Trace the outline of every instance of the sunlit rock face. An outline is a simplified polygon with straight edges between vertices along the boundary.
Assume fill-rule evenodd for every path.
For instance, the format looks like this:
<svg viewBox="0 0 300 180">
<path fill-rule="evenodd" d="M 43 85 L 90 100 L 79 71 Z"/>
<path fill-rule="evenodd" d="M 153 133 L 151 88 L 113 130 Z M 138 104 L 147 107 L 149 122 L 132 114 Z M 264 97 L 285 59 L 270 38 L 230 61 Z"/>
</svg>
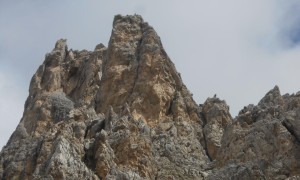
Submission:
<svg viewBox="0 0 300 180">
<path fill-rule="evenodd" d="M 297 178 L 300 173 L 299 153 L 300 127 L 300 94 L 281 96 L 278 86 L 270 91 L 257 106 L 251 105 L 244 108 L 234 120 L 231 116 L 226 102 L 216 97 L 210 98 L 202 105 L 196 105 L 191 94 L 183 83 L 179 74 L 165 51 L 155 30 L 138 15 L 128 16 L 117 15 L 114 20 L 112 32 L 108 47 L 98 43 L 93 51 L 84 50 L 80 51 L 68 49 L 66 39 L 58 40 L 52 52 L 46 54 L 45 60 L 32 78 L 22 119 L 7 144 L 0 153 L 0 179 L 149 179 L 274 179 Z"/>
</svg>

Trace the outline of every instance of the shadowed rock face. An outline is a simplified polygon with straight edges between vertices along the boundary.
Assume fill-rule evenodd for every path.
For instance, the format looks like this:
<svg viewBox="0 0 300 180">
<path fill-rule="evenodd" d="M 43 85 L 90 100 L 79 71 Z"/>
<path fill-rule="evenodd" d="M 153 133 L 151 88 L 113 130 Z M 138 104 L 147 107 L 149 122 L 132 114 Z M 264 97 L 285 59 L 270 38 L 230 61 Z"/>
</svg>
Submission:
<svg viewBox="0 0 300 180">
<path fill-rule="evenodd" d="M 93 52 L 69 50 L 64 39 L 58 40 L 52 52 L 47 54 L 43 63 L 32 78 L 23 116 L 17 128 L 0 154 L 0 179 L 168 179 L 272 179 L 297 178 L 299 174 L 300 106 L 300 98 L 298 94 L 281 96 L 278 86 L 270 91 L 257 106 L 249 105 L 242 110 L 236 119 L 232 120 L 227 103 L 215 97 L 209 98 L 203 105 L 197 106 L 164 49 L 158 35 L 139 15 L 123 16 L 117 15 L 114 20 L 111 38 L 107 48 L 102 44 L 97 45 Z"/>
</svg>

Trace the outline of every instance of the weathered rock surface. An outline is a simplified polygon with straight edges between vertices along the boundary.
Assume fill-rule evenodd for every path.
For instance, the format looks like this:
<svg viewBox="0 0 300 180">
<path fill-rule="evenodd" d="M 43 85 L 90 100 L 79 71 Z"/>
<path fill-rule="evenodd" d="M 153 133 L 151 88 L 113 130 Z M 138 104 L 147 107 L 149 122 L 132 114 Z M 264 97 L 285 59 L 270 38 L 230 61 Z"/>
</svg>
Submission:
<svg viewBox="0 0 300 180">
<path fill-rule="evenodd" d="M 164 49 L 159 37 L 153 28 L 143 21 L 139 15 L 123 16 L 117 15 L 114 20 L 111 38 L 107 48 L 102 44 L 97 45 L 94 51 L 75 51 L 67 48 L 66 40 L 58 40 L 52 52 L 46 55 L 45 60 L 33 77 L 30 86 L 23 117 L 7 144 L 0 153 L 0 179 L 168 179 L 296 179 L 300 177 L 300 94 L 281 96 L 279 88 L 275 87 L 256 106 L 250 105 L 244 108 L 234 120 L 230 116 L 228 104 L 216 97 L 210 98 L 202 105 L 198 106 L 194 101 Z"/>
<path fill-rule="evenodd" d="M 221 146 L 216 159 L 216 167 L 210 175 L 209 179 L 283 179 L 290 177 L 295 179 L 300 179 L 300 146 L 298 138 L 299 126 L 300 94 L 281 96 L 279 89 L 276 85 L 275 88 L 266 94 L 266 96 L 259 102 L 257 106 L 250 105 L 241 110 L 234 122 L 228 125 L 222 137 Z"/>
<path fill-rule="evenodd" d="M 221 146 L 221 142 L 223 135 L 224 132 L 228 124 L 229 124 L 233 121 L 229 112 L 229 108 L 226 103 L 225 101 L 221 101 L 221 100 L 215 97 L 212 98 L 208 98 L 204 104 L 203 107 L 202 112 L 205 122 L 204 129 L 203 127 L 204 134 L 206 141 L 206 147 L 208 155 L 209 156 L 211 160 L 215 160 L 219 150 Z"/>
</svg>

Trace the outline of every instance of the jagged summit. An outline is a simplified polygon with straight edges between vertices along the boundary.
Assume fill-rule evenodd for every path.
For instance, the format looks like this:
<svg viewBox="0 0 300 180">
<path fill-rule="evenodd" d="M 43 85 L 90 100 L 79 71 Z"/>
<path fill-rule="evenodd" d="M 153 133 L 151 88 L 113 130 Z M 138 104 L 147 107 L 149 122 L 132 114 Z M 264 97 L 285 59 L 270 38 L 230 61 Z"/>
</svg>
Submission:
<svg viewBox="0 0 300 180">
<path fill-rule="evenodd" d="M 141 16 L 127 16 L 123 17 L 118 15 L 115 18 L 111 37 L 109 43 L 107 60 L 105 64 L 100 90 L 96 99 L 96 111 L 102 113 L 106 112 L 108 107 L 111 105 L 116 112 L 120 111 L 126 103 L 135 110 L 132 114 L 136 119 L 140 118 L 145 119 L 150 125 L 162 119 L 170 118 L 170 114 L 174 114 L 179 105 L 172 102 L 176 99 L 181 98 L 183 94 L 189 96 L 191 103 L 183 102 L 183 106 L 194 106 L 189 109 L 197 109 L 196 105 L 192 100 L 190 95 L 183 83 L 174 66 L 162 46 L 160 39 L 155 30 L 142 20 Z M 190 117 L 195 121 L 196 115 L 191 113 L 184 115 Z"/>
<path fill-rule="evenodd" d="M 282 179 L 290 177 L 296 178 L 300 174 L 299 147 L 300 132 L 299 117 L 300 97 L 296 95 L 281 96 L 277 86 L 266 95 L 257 106 L 249 105 L 242 110 L 234 122 L 226 102 L 216 97 L 208 98 L 204 104 L 199 106 L 195 103 L 190 92 L 188 91 L 174 65 L 163 48 L 161 41 L 155 30 L 138 15 L 128 16 L 117 15 L 114 19 L 112 33 L 107 47 L 100 43 L 92 51 L 68 49 L 65 39 L 58 40 L 53 51 L 47 54 L 43 63 L 32 78 L 23 116 L 17 128 L 0 154 L 0 179 L 168 179 Z"/>
<path fill-rule="evenodd" d="M 280 105 L 278 104 L 283 105 L 283 99 L 281 95 L 279 87 L 276 85 L 273 89 L 268 92 L 265 96 L 258 104 L 259 105 L 266 105 L 271 106 L 278 105 Z"/>
</svg>

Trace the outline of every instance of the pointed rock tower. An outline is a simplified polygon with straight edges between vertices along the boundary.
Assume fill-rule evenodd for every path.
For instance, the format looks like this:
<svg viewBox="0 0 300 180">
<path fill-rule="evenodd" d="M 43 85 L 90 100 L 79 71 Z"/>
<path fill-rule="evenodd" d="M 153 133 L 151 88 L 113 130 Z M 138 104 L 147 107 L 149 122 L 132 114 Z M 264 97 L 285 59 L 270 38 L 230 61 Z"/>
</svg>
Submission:
<svg viewBox="0 0 300 180">
<path fill-rule="evenodd" d="M 117 15 L 114 20 L 111 38 L 107 47 L 101 44 L 97 45 L 94 52 L 69 50 L 64 39 L 58 40 L 52 52 L 47 54 L 44 62 L 33 77 L 30 85 L 29 96 L 26 102 L 24 114 L 17 128 L 2 151 L 0 157 L 0 178 L 5 179 L 139 179 L 192 179 L 205 177 L 204 166 L 210 161 L 204 148 L 205 142 L 202 130 L 203 122 L 200 115 L 200 109 L 194 101 L 164 49 L 159 37 L 153 28 L 143 21 L 142 16 L 123 16 Z"/>
</svg>

